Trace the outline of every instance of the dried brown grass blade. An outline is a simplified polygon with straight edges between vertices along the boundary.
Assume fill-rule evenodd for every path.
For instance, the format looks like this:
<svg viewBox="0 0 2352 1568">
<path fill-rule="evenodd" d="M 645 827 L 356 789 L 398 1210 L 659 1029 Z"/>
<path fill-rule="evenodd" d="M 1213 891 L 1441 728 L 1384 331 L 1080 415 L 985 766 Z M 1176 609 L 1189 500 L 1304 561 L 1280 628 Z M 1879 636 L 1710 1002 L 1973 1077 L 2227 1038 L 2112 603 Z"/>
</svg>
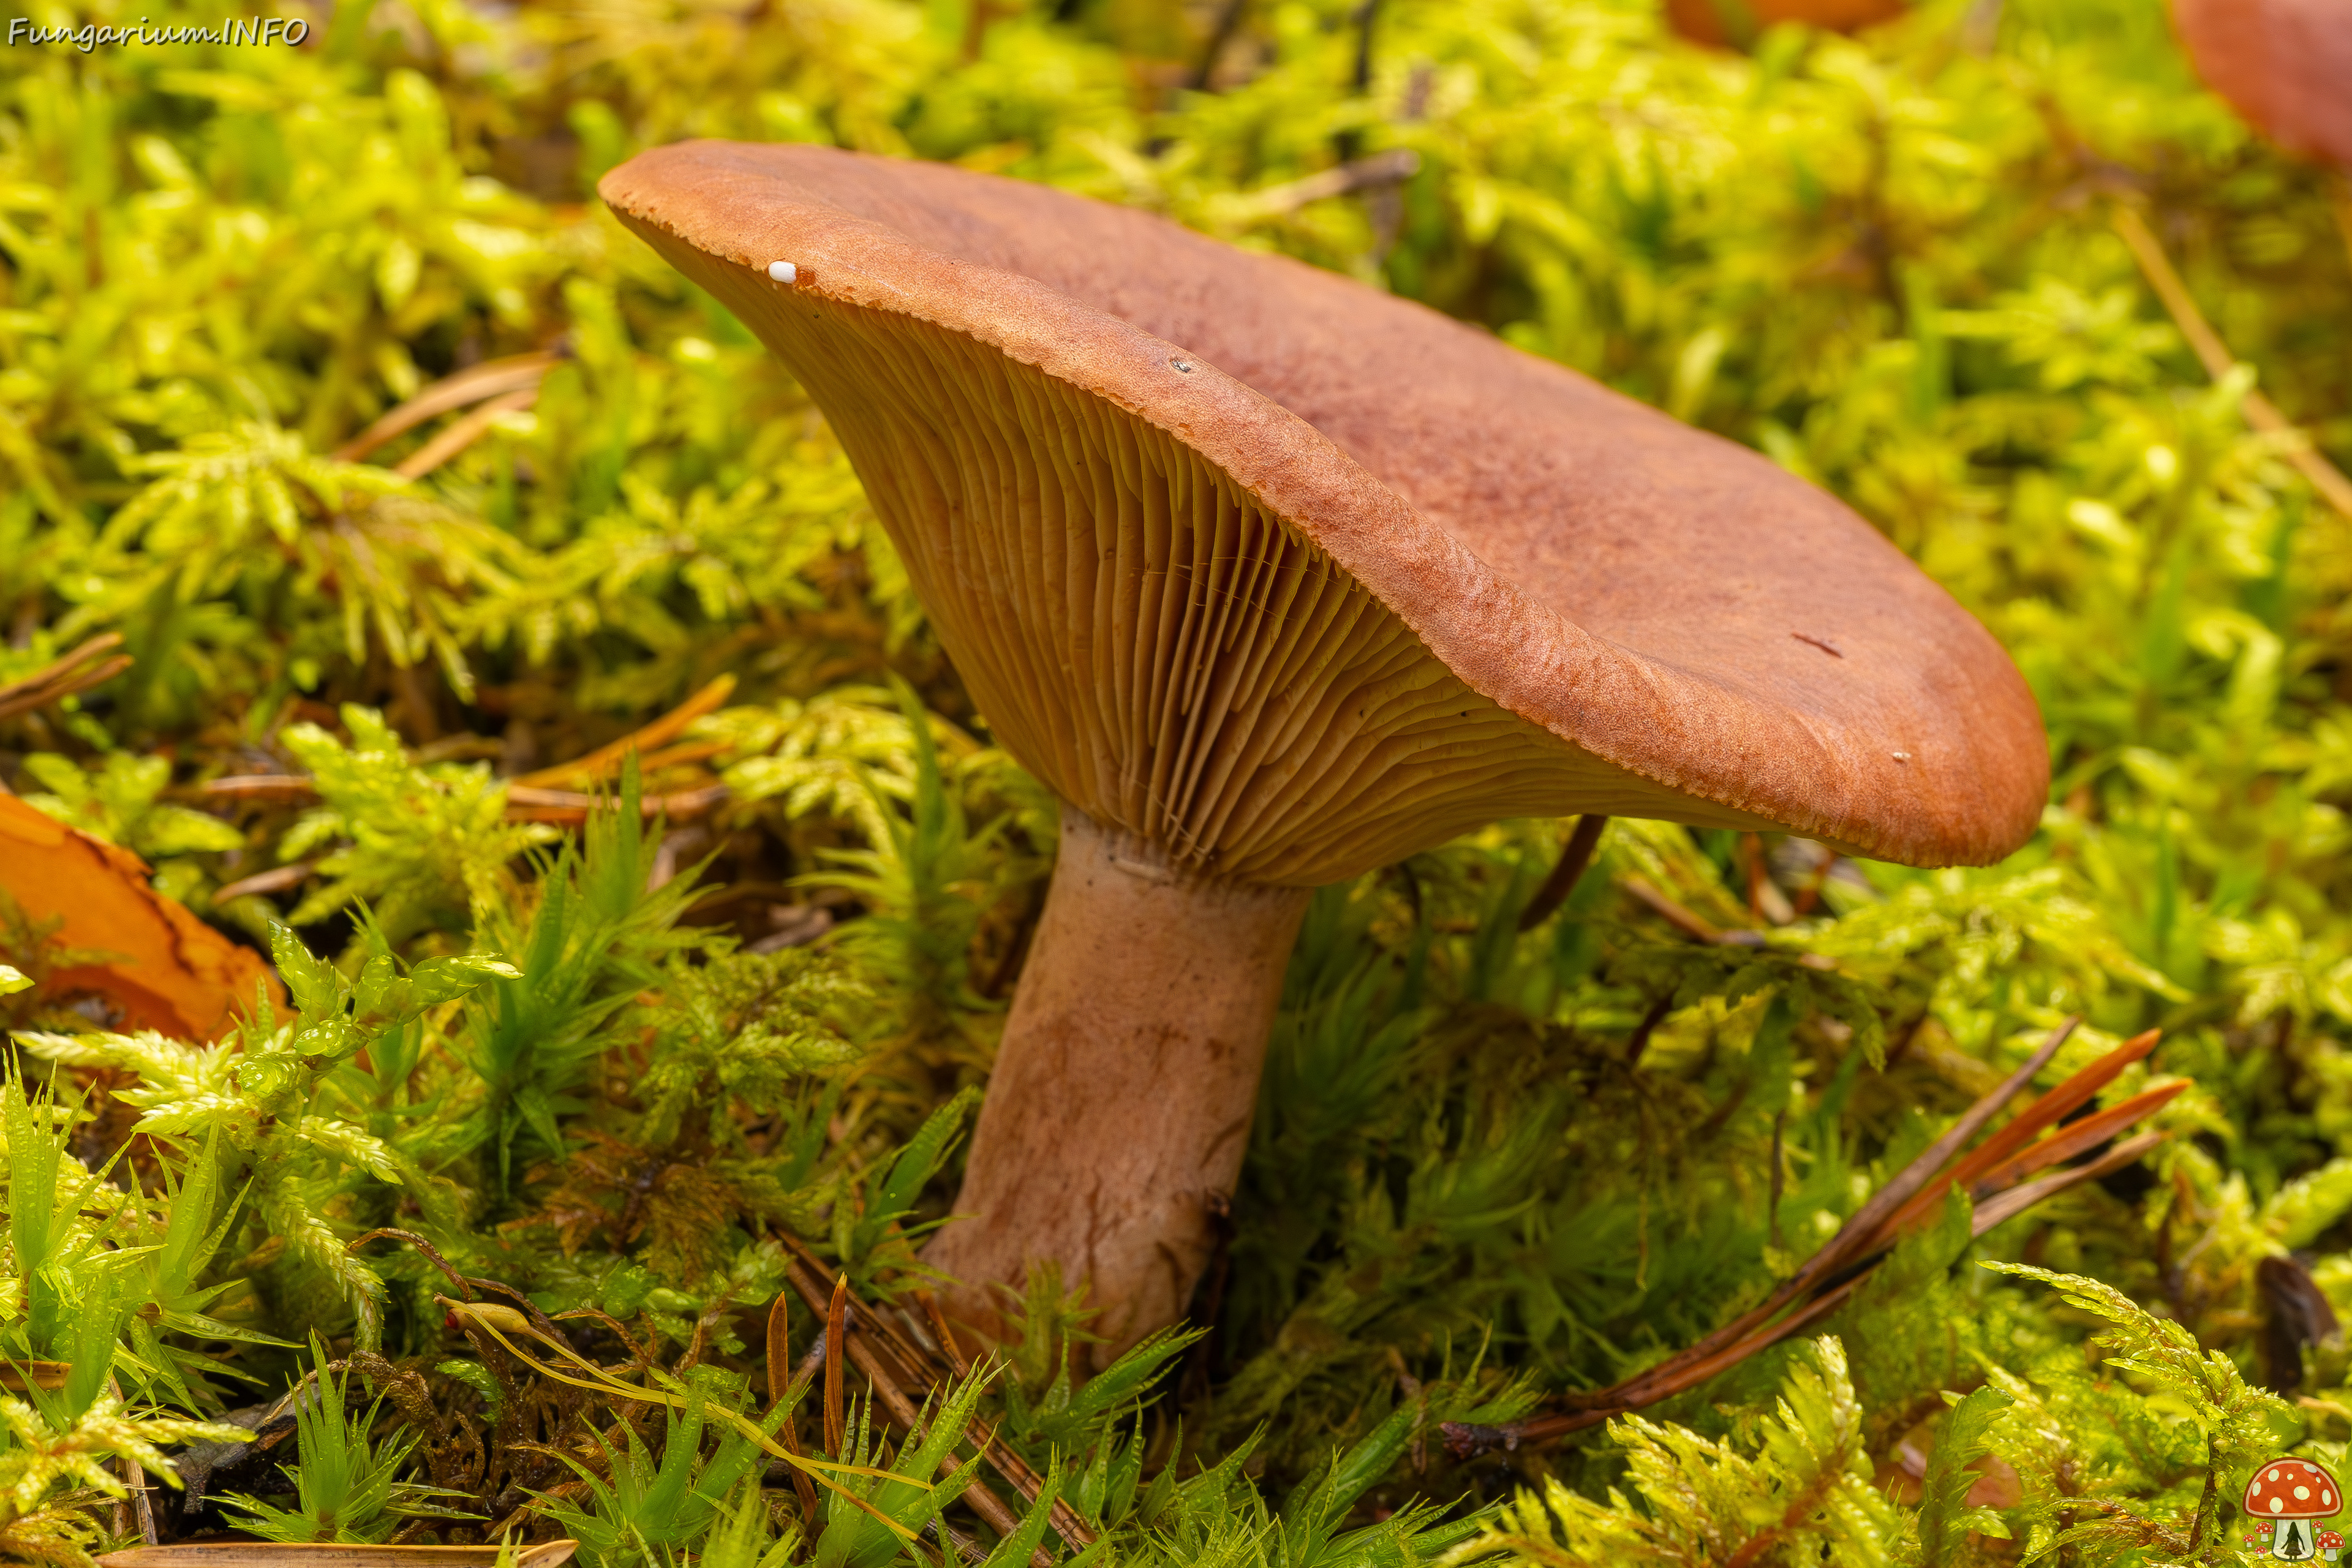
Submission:
<svg viewBox="0 0 2352 1568">
<path fill-rule="evenodd" d="M 569 784 L 594 783 L 617 773 L 628 754 L 633 751 L 644 757 L 676 739 L 694 721 L 719 707 L 735 688 L 736 677 L 724 673 L 704 686 L 676 709 L 627 735 L 582 757 L 519 776 L 512 784 L 533 788 L 548 788 Z"/>
<path fill-rule="evenodd" d="M 123 643 L 121 634 L 110 632 L 90 638 L 38 670 L 0 687 L 0 719 L 13 717 L 92 688 L 131 668 L 134 661 L 127 655 L 106 656 Z"/>
<path fill-rule="evenodd" d="M 2042 1045 L 2004 1081 L 1972 1105 L 1944 1134 L 1857 1212 L 1829 1246 L 1800 1269 L 1790 1283 L 1802 1291 L 1872 1249 L 1881 1229 L 1924 1189 L 2011 1099 L 2023 1090 L 2072 1035 L 2081 1020 L 2071 1016 L 2063 1020 Z"/>
<path fill-rule="evenodd" d="M 2146 1057 L 2161 1037 L 2161 1030 L 2149 1030 L 2123 1043 L 2021 1110 L 2019 1114 L 1961 1160 L 1951 1172 L 1951 1184 L 1973 1189 L 1988 1172 L 2095 1096 L 2126 1068 Z M 1898 1231 L 1920 1220 L 1942 1197 L 1942 1187 L 1916 1195 L 1894 1220 L 1890 1228 Z"/>
<path fill-rule="evenodd" d="M 1646 879 L 1637 875 L 1626 875 L 1618 883 L 1624 890 L 1677 929 L 1698 941 L 1710 943 L 1719 942 L 1724 934 L 1718 928 L 1669 896 Z"/>
<path fill-rule="evenodd" d="M 922 1290 L 916 1293 L 919 1303 L 945 1356 L 958 1376 L 970 1375 L 971 1368 L 949 1321 L 931 1291 Z"/>
<path fill-rule="evenodd" d="M 2189 1080 L 2183 1079 L 2154 1088 L 2097 1113 L 2064 1126 L 1983 1175 L 1974 1187 L 1977 1193 L 1986 1194 L 2011 1186 L 2035 1172 L 2063 1162 L 2109 1141 L 2126 1128 L 2148 1117 L 2189 1087 Z"/>
<path fill-rule="evenodd" d="M 460 407 L 536 385 L 562 356 L 552 353 L 540 352 L 489 361 L 455 374 L 422 389 L 416 395 L 392 409 L 331 454 L 335 461 L 358 462 L 380 447 L 420 425 Z"/>
<path fill-rule="evenodd" d="M 910 1430 L 919 1430 L 919 1413 L 875 1351 L 859 1337 L 845 1336 L 849 1359 L 869 1378 L 877 1396 L 893 1420 Z M 1042 1479 L 1023 1461 L 992 1435 L 975 1440 L 985 1460 L 1033 1506 L 1042 1491 Z M 974 1482 L 964 1494 L 975 1510 L 1002 1535 L 1017 1527 L 1018 1520 L 984 1484 Z M 1095 1532 L 1066 1500 L 1057 1500 L 1048 1515 L 1054 1528 L 1073 1549 L 1082 1550 L 1096 1539 Z M 825 1300 L 819 1279 L 812 1272 L 814 1258 L 796 1238 L 785 1237 L 788 1245 L 812 1260 L 809 1266 L 795 1258 L 787 1276 L 804 1301 L 815 1307 Z M 1050 1568 L 1051 1557 L 1041 1547 L 1031 1558 L 1033 1568 Z M 861 1321 L 879 1322 L 879 1316 L 868 1310 Z M 968 1369 L 959 1369 L 959 1375 L 969 1375 Z"/>
<path fill-rule="evenodd" d="M 1635 1390 L 1629 1384 L 1601 1393 L 1621 1394 L 1618 1401 L 1593 1405 L 1569 1414 L 1528 1421 L 1516 1435 L 1524 1442 L 1540 1441 L 1580 1430 L 1697 1385 L 1754 1354 L 1827 1319 L 1850 1300 L 1867 1276 L 1841 1283 L 1781 1320 L 1680 1369 L 1669 1387 L 1653 1391 Z M 2052 1196 L 2132 1163 L 2166 1141 L 2167 1133 L 2152 1131 L 2119 1143 L 2100 1159 L 2011 1189 L 1978 1206 L 1972 1219 L 1972 1235 L 1979 1236 Z M 1938 1196 L 1947 1188 L 1939 1183 Z"/>
<path fill-rule="evenodd" d="M 216 905 L 225 904 L 235 899 L 253 895 L 271 895 L 292 889 L 310 879 L 315 870 L 310 863 L 299 861 L 230 882 L 215 890 L 212 901 Z"/>
<path fill-rule="evenodd" d="M 2157 237 L 2136 209 L 2119 205 L 2114 210 L 2113 224 L 2209 374 L 2219 381 L 2232 369 L 2237 360 L 2202 314 Z M 2341 516 L 2352 521 L 2352 480 L 2327 460 L 2260 391 L 2249 390 L 2241 405 L 2249 425 L 2266 436 L 2296 437 L 2299 444 L 2285 450 L 2284 457 Z"/>
<path fill-rule="evenodd" d="M 2036 1101 L 1996 1140 L 1961 1162 L 1950 1163 L 1956 1142 L 1948 1133 L 1879 1194 L 1893 1193 L 1924 1165 L 1943 1174 L 1888 1205 L 1874 1199 L 1765 1304 L 1669 1360 L 1610 1388 L 1570 1396 L 1571 1411 L 1523 1423 L 1510 1433 L 1520 1441 L 1537 1441 L 1565 1435 L 1694 1387 L 1757 1352 L 1826 1318 L 1846 1302 L 1867 1277 L 1866 1271 L 1829 1284 L 1836 1271 L 1887 1249 L 1900 1235 L 1971 1173 L 1979 1195 L 2103 1143 L 2160 1108 L 2188 1086 L 2186 1080 L 2154 1088 L 2020 1150 L 2019 1145 L 2086 1100 L 2156 1043 L 2153 1034 L 2130 1040 Z M 2128 1165 L 2164 1142 L 2166 1134 L 2153 1131 L 2121 1142 L 2097 1159 L 2003 1191 L 1975 1206 L 1971 1233 L 1978 1237 L 2053 1195 Z M 1969 1133 L 2047 1061 L 2075 1024 L 2070 1018 L 2019 1072 L 1976 1104 L 1952 1131 Z M 1800 1279 L 1827 1287 L 1786 1317 L 1771 1319 L 1796 1296 Z"/>
<path fill-rule="evenodd" d="M 490 428 L 499 416 L 530 408 L 536 401 L 538 387 L 535 379 L 532 384 L 487 401 L 446 427 L 394 467 L 394 470 L 404 479 L 418 479 L 465 450 Z"/>
<path fill-rule="evenodd" d="M 858 1327 L 879 1334 L 887 1342 L 902 1368 L 912 1381 L 929 1383 L 935 1359 L 895 1328 L 889 1310 L 861 1305 Z M 814 1251 L 798 1238 L 785 1234 L 779 1238 L 806 1265 L 806 1278 L 813 1280 L 821 1279 L 826 1266 Z M 823 1311 L 824 1299 L 821 1292 L 814 1307 Z M 970 1369 L 958 1368 L 959 1376 Z M 799 1274 L 789 1274 L 787 1278 L 799 1278 Z"/>
<path fill-rule="evenodd" d="M 919 1409 L 863 1335 L 845 1339 L 846 1354 L 867 1377 L 875 1395 L 892 1420 L 913 1434 L 924 1430 Z M 962 1498 L 1000 1537 L 1017 1530 L 1020 1520 L 986 1484 L 975 1479 L 967 1483 Z M 1020 1479 L 1006 1468 L 992 1440 L 983 1439 L 978 1445 L 1005 1478 L 1020 1487 Z M 1053 1557 L 1041 1547 L 1032 1554 L 1032 1568 L 1053 1568 Z M 956 1459 L 952 1454 L 942 1458 L 941 1470 L 955 1468 Z M 1037 1489 L 1034 1481 L 1024 1492 L 1033 1503 Z"/>
<path fill-rule="evenodd" d="M 506 819 L 575 825 L 585 821 L 593 811 L 612 806 L 612 799 L 585 793 L 548 789 L 517 784 L 509 786 Z M 227 775 L 194 786 L 199 796 L 284 805 L 311 804 L 319 798 L 315 782 L 306 775 Z M 642 797 L 639 809 L 645 817 L 665 816 L 674 821 L 689 820 L 716 807 L 729 797 L 728 786 L 715 784 L 699 788 Z"/>
<path fill-rule="evenodd" d="M 827 1311 L 823 1401 L 824 1426 L 827 1456 L 837 1459 L 843 1454 L 845 1438 L 843 1372 L 847 1325 L 848 1283 L 845 1273 L 837 1279 Z"/>
<path fill-rule="evenodd" d="M 591 813 L 600 807 L 610 810 L 614 804 L 611 796 L 510 785 L 508 794 L 507 820 L 569 824 L 583 823 Z M 712 784 L 697 789 L 641 797 L 640 815 L 649 819 L 659 815 L 674 822 L 698 817 L 728 799 L 730 791 L 724 784 Z"/>
<path fill-rule="evenodd" d="M 1214 216 L 1226 224 L 1244 225 L 1285 216 L 1312 203 L 1365 189 L 1401 183 L 1411 178 L 1422 166 L 1418 153 L 1399 147 L 1370 154 L 1307 176 L 1255 191 L 1212 198 Z"/>
<path fill-rule="evenodd" d="M 783 1402 L 791 1391 L 792 1379 L 789 1338 L 789 1305 L 792 1290 L 781 1290 L 771 1309 L 766 1326 L 767 1378 L 772 1406 Z M 795 1466 L 791 1471 L 807 1530 L 814 1531 L 817 1507 L 814 1486 L 804 1472 Z M 801 1453 L 796 1415 L 788 1415 L 779 1424 L 778 1437 L 797 1458 Z"/>
<path fill-rule="evenodd" d="M 1846 1303 L 1864 1280 L 1861 1276 L 1834 1287 L 1793 1313 L 1683 1369 L 1671 1388 L 1645 1398 L 1527 1422 L 1517 1435 L 1524 1441 L 1537 1441 L 1588 1427 L 1638 1406 L 1697 1385 L 1754 1354 L 1825 1320 Z M 1979 1236 L 2052 1196 L 2132 1163 L 2166 1141 L 2167 1133 L 2152 1131 L 2121 1142 L 2100 1159 L 2014 1188 L 1977 1207 L 1972 1219 L 1972 1236 Z M 1938 1196 L 1947 1185 L 1938 1184 Z"/>
<path fill-rule="evenodd" d="M 1627 1407 L 1651 1403 L 1666 1391 L 1688 1385 L 1684 1380 L 1690 1367 L 1708 1364 L 1724 1348 L 1738 1345 L 1845 1267 L 1883 1245 L 1879 1234 L 1981 1128 L 2043 1068 L 2080 1022 L 2071 1016 L 2009 1078 L 1972 1105 L 1946 1133 L 1883 1187 L 1843 1226 L 1835 1237 L 1755 1308 L 1622 1385 L 1596 1393 L 1568 1395 L 1568 1402 L 1588 1409 L 1604 1403 Z"/>
<path fill-rule="evenodd" d="M 769 1396 L 772 1405 L 782 1402 L 790 1387 L 789 1319 L 790 1290 L 781 1291 L 772 1305 L 766 1322 L 765 1340 Z"/>
<path fill-rule="evenodd" d="M 2168 1133 L 2150 1131 L 2122 1142 L 2098 1159 L 2010 1189 L 1977 1206 L 1972 1233 L 1979 1236 L 2058 1193 L 2127 1166 L 2166 1141 Z"/>
<path fill-rule="evenodd" d="M 318 799 L 315 782 L 307 775 L 278 774 L 224 775 L 195 785 L 195 792 L 202 796 L 260 801 L 275 804 L 307 804 Z"/>
</svg>

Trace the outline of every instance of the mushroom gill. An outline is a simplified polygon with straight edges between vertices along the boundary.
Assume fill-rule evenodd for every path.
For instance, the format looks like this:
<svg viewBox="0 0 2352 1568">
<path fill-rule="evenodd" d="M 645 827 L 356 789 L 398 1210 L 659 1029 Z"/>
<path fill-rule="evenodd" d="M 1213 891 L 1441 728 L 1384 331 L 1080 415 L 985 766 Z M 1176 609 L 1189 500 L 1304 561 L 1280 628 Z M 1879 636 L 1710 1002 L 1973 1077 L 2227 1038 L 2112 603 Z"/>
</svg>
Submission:
<svg viewBox="0 0 2352 1568">
<path fill-rule="evenodd" d="M 1174 867 L 1254 883 L 1309 888 L 1342 880 L 1503 816 L 1580 814 L 1674 815 L 1714 826 L 1765 826 L 1761 818 L 1677 796 L 1601 762 L 1469 688 L 1401 618 L 1228 474 L 1162 427 L 964 336 L 891 312 L 850 305 L 807 310 L 722 275 L 712 285 L 786 359 L 828 416 L 989 726 L 1024 765 L 1091 818 L 1150 844 Z"/>
</svg>

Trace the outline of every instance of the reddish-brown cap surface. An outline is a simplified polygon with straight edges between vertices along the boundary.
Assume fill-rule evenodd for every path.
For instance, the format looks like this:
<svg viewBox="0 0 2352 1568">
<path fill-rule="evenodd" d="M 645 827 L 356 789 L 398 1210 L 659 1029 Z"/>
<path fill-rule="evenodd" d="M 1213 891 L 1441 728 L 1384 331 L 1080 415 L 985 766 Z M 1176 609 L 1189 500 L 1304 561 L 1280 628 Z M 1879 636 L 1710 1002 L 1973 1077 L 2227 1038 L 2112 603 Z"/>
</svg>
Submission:
<svg viewBox="0 0 2352 1568">
<path fill-rule="evenodd" d="M 2282 1458 L 2259 1468 L 2249 1480 L 2242 1506 L 2249 1518 L 2262 1520 L 2326 1518 L 2335 1514 L 2344 1506 L 2341 1490 L 2331 1475 L 2320 1467 L 2306 1460 Z"/>
<path fill-rule="evenodd" d="M 2352 167 L 2352 0 L 2175 0 L 2174 23 L 2200 78 L 2247 121 L 2284 148 Z"/>
<path fill-rule="evenodd" d="M 1747 35 L 1780 22 L 1796 22 L 1830 30 L 1851 32 L 1900 16 L 1906 8 L 1905 0 L 1665 0 L 1668 24 L 1678 36 L 1694 42 L 1720 47 L 1738 42 L 1744 45 Z"/>
<path fill-rule="evenodd" d="M 1873 529 L 1833 499 L 1761 459 L 1431 310 L 1285 258 L 1242 252 L 1150 216 L 1004 179 L 817 148 L 698 142 L 650 151 L 609 174 L 600 190 L 618 215 L 779 352 L 838 432 L 982 710 L 1011 749 L 1072 803 L 1209 869 L 1294 886 L 1336 879 L 1498 816 L 1595 810 L 1719 826 L 1780 826 L 1877 858 L 1933 864 L 1996 860 L 2031 835 L 2046 793 L 2049 763 L 2036 705 L 1990 635 Z"/>
</svg>

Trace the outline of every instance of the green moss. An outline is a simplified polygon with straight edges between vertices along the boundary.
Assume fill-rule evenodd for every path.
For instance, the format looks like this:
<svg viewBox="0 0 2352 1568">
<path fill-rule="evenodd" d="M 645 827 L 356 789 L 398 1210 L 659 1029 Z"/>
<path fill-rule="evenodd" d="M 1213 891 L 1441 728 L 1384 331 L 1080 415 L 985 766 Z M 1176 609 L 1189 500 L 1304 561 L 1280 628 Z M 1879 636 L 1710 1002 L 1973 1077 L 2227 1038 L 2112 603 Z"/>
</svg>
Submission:
<svg viewBox="0 0 2352 1568">
<path fill-rule="evenodd" d="M 824 1386 L 793 1384 L 835 1270 L 866 1303 L 919 1307 L 912 1237 L 948 1213 L 956 1150 L 1052 859 L 1054 810 L 973 712 L 823 421 L 743 331 L 593 207 L 593 179 L 633 150 L 688 134 L 829 142 L 1045 180 L 1367 277 L 1746 443 L 1843 495 L 1996 630 L 2043 704 L 2057 775 L 2041 834 L 2000 868 L 1933 873 L 1822 860 L 1802 846 L 1619 822 L 1563 913 L 1516 931 L 1565 825 L 1515 822 L 1318 895 L 1297 950 L 1207 1331 L 1074 1393 L 1062 1369 L 1086 1310 L 1038 1281 L 1022 1348 L 985 1393 L 938 1376 L 938 1397 L 997 1432 L 1125 1562 L 1408 1562 L 1462 1543 L 1474 1505 L 1532 1489 L 1465 1551 L 1549 1562 L 1969 1561 L 2002 1531 L 2088 1563 L 2235 1551 L 2210 1501 L 2266 1451 L 2352 1438 L 2345 1357 L 2314 1303 L 2352 1303 L 2352 916 L 2346 524 L 2245 413 L 2255 386 L 2342 467 L 2352 455 L 2352 272 L 2336 176 L 2268 151 L 2193 82 L 2157 7 L 2108 0 L 1936 1 L 1861 40 L 1778 28 L 1743 57 L 1675 44 L 1641 0 L 1466 0 L 1367 9 L 1333 0 L 1247 6 L 1213 60 L 1207 12 L 1165 1 L 567 10 L 380 1 L 320 16 L 312 47 L 16 47 L 0 89 L 0 687 L 110 631 L 134 663 L 95 689 L 0 720 L 0 783 L 147 856 L 200 915 L 279 941 L 295 1009 L 209 1050 L 114 1035 L 54 989 L 50 933 L 0 903 L 6 1019 L 22 1026 L 0 1351 L 65 1362 L 115 1332 L 114 1385 L 26 1400 L 0 1441 L 0 1551 L 65 1562 L 114 1527 L 94 1453 L 140 1458 L 305 1370 L 290 1345 L 313 1329 L 383 1401 L 374 1451 L 499 1519 L 536 1490 L 610 1561 L 911 1560 L 899 1534 L 821 1486 L 736 1493 L 772 1395 L 819 1441 Z M 2151 1026 L 2167 1037 L 2103 1101 L 2182 1076 L 2161 1150 L 1970 1241 L 1955 1209 L 1822 1325 L 1627 1426 L 1456 1458 L 1440 1428 L 1492 1428 L 1657 1362 L 1759 1300 L 2067 1014 L 2088 1020 L 2042 1081 Z M 727 672 L 731 701 L 642 759 L 660 827 L 513 821 L 541 770 L 646 723 Z M 954 1477 L 853 1379 L 837 1451 L 899 1468 L 857 1480 L 905 1530 L 995 1535 Z M 338 457 L 369 423 L 453 371 L 547 352 L 536 394 L 414 479 L 398 473 L 450 420 Z M 440 1295 L 551 1314 L 644 1398 L 572 1388 L 449 1312 Z M 2212 380 L 2136 262 L 2117 214 L 2139 212 L 2242 367 Z M 1349 151 L 1418 154 L 1402 183 L 1301 204 L 1291 185 Z M 1622 888 L 1630 875 L 1760 947 L 1694 944 Z M 1961 1263 L 1976 1257 L 2084 1275 L 2065 1303 Z M 311 773 L 315 799 L 203 792 L 221 775 Z M 1976 1497 L 1961 1466 L 1981 1449 L 2018 1472 L 2016 1499 Z M 2089 1378 L 2084 1304 L 2137 1347 Z"/>
</svg>

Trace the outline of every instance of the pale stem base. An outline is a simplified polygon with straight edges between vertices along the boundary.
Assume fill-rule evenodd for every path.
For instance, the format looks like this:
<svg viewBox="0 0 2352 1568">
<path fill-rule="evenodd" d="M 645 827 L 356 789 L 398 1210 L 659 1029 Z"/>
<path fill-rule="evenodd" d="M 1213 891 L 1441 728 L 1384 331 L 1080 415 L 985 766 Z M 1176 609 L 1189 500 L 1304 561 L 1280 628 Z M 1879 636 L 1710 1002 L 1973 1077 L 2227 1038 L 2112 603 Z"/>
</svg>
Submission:
<svg viewBox="0 0 2352 1568">
<path fill-rule="evenodd" d="M 998 1308 L 1017 1297 L 1032 1263 L 1057 1262 L 1066 1286 L 1087 1284 L 1098 1364 L 1183 1313 L 1214 1244 L 1216 1208 L 1232 1194 L 1246 1146 L 1269 1028 L 1310 891 L 1180 877 L 1151 847 L 1065 809 L 1058 858 L 973 1136 L 957 1214 L 926 1248 L 926 1260 L 963 1282 L 948 1299 L 956 1317 L 991 1335 L 999 1332 Z"/>
</svg>

